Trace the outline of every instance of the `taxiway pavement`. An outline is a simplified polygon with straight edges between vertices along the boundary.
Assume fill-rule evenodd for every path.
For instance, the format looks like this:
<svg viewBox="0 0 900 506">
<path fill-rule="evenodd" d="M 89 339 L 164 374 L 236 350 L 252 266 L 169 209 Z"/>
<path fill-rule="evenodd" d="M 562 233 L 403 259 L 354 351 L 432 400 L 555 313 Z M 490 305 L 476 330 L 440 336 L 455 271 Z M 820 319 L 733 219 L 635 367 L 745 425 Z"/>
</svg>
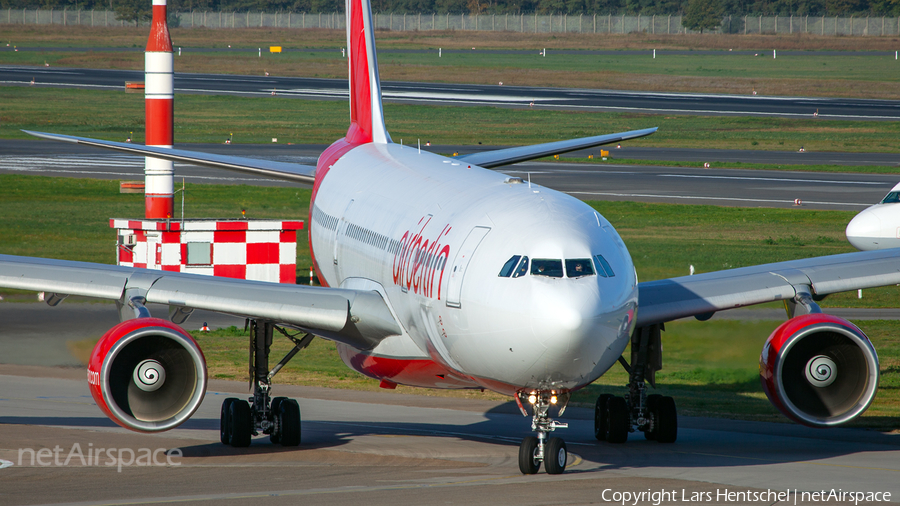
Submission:
<svg viewBox="0 0 900 506">
<path fill-rule="evenodd" d="M 114 426 L 94 405 L 81 371 L 0 365 L 0 468 L 0 498 L 0 504 L 233 504 L 253 502 L 263 504 L 569 504 L 620 503 L 623 493 L 668 492 L 661 504 L 681 504 L 695 493 L 712 495 L 693 504 L 774 504 L 777 500 L 726 500 L 726 493 L 838 491 L 890 493 L 894 502 L 900 495 L 900 436 L 852 429 L 817 430 L 786 424 L 679 417 L 679 440 L 668 446 L 633 435 L 624 446 L 597 442 L 593 437 L 592 410 L 571 407 L 562 419 L 571 425 L 556 434 L 566 439 L 571 463 L 565 475 L 521 476 L 517 467 L 518 442 L 530 432 L 530 421 L 518 414 L 514 404 L 483 400 L 428 397 L 382 392 L 359 392 L 279 385 L 276 392 L 299 399 L 303 418 L 303 444 L 297 448 L 274 446 L 265 438 L 255 438 L 249 449 L 234 449 L 218 443 L 219 405 L 226 396 L 246 395 L 246 382 L 213 381 L 199 412 L 180 428 L 158 435 L 136 434 Z M 158 466 L 127 464 L 130 450 L 139 456 L 144 449 L 179 449 L 168 462 L 157 452 Z M 30 450 L 58 451 L 59 459 L 31 459 Z M 105 449 L 102 459 L 82 462 L 77 455 Z M 650 495 L 637 504 L 657 504 Z M 799 496 L 798 504 L 816 504 Z"/>
<path fill-rule="evenodd" d="M 381 81 L 383 98 L 386 102 L 440 105 L 486 105 L 504 107 L 589 111 L 635 112 L 639 113 L 753 116 L 792 118 L 811 118 L 850 120 L 900 120 L 900 102 L 891 100 L 809 97 L 789 97 L 752 95 L 749 89 L 747 95 L 649 92 L 564 88 Z M 323 100 L 347 100 L 347 79 L 336 79 L 187 73 L 175 73 L 175 93 L 220 94 L 256 97 L 269 96 Z M 45 87 L 75 87 L 91 89 L 124 89 L 125 81 L 144 81 L 143 71 L 0 65 L 0 84 Z"/>
</svg>

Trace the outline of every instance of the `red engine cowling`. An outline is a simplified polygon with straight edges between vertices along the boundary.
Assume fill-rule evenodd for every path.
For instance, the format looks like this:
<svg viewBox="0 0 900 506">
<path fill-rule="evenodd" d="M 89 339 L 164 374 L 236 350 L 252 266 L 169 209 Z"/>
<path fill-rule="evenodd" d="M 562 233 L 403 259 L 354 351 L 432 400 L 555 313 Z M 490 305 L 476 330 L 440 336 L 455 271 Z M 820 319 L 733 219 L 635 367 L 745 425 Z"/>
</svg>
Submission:
<svg viewBox="0 0 900 506">
<path fill-rule="evenodd" d="M 156 432 L 171 429 L 186 421 L 198 408 L 205 394 L 207 381 L 206 363 L 202 352 L 192 337 L 177 325 L 165 320 L 154 318 L 139 318 L 122 322 L 106 332 L 93 349 L 87 372 L 89 386 L 94 400 L 107 416 L 123 427 L 140 432 Z"/>
<path fill-rule="evenodd" d="M 876 351 L 865 334 L 857 327 L 848 321 L 838 317 L 822 314 L 807 314 L 790 319 L 775 330 L 765 344 L 760 359 L 760 376 L 763 387 L 770 401 L 785 415 L 798 423 L 815 427 L 835 426 L 853 419 L 863 413 L 874 399 L 879 377 L 879 366 Z"/>
</svg>

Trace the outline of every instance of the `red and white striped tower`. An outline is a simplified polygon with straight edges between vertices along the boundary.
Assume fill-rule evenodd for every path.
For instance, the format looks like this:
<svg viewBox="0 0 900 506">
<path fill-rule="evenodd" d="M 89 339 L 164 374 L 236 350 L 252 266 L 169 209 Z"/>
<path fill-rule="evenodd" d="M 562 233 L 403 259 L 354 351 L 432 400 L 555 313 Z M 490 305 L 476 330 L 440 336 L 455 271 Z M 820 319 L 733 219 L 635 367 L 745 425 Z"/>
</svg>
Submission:
<svg viewBox="0 0 900 506">
<path fill-rule="evenodd" d="M 153 8 L 151 29 L 145 53 L 145 107 L 146 145 L 173 148 L 174 108 L 174 66 L 172 45 L 167 25 L 167 9 L 166 0 L 153 0 Z M 145 157 L 145 211 L 147 219 L 165 219 L 173 216 L 173 188 L 174 162 Z"/>
</svg>

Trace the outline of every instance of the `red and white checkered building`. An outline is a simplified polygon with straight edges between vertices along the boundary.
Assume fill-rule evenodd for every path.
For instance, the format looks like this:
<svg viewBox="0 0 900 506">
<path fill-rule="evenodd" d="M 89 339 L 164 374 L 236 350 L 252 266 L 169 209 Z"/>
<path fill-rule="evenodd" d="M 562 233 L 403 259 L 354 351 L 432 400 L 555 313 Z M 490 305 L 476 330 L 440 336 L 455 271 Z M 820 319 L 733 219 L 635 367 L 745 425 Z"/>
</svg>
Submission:
<svg viewBox="0 0 900 506">
<path fill-rule="evenodd" d="M 118 231 L 117 261 L 119 265 L 143 268 L 292 284 L 296 282 L 296 251 L 297 231 L 303 229 L 304 221 L 254 220 L 143 220 L 111 219 L 110 226 Z"/>
</svg>

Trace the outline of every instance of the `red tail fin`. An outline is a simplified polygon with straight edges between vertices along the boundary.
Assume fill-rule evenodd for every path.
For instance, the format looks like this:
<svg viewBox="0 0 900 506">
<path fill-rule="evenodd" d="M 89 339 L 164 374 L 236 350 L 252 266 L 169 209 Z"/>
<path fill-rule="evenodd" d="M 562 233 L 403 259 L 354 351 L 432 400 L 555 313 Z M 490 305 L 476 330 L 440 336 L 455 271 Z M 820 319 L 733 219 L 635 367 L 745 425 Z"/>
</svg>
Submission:
<svg viewBox="0 0 900 506">
<path fill-rule="evenodd" d="M 351 124 L 345 139 L 352 144 L 359 144 L 371 142 L 380 143 L 390 143 L 391 139 L 385 127 L 384 122 L 374 37 L 374 26 L 372 21 L 370 0 L 346 0 L 349 75 Z"/>
</svg>

